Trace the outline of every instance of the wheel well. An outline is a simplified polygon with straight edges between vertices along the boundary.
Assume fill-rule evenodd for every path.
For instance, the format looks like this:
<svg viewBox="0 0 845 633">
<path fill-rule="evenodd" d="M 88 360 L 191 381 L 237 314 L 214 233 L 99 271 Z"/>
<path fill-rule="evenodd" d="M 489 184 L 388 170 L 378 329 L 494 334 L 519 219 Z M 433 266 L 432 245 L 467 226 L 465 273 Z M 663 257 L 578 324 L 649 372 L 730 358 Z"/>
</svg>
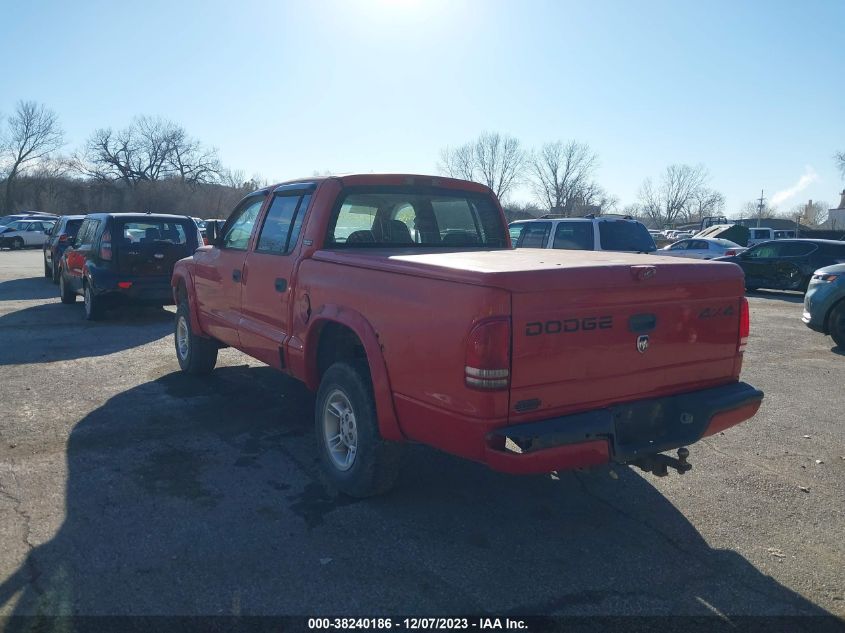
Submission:
<svg viewBox="0 0 845 633">
<path fill-rule="evenodd" d="M 832 316 L 834 311 L 841 305 L 845 304 L 845 298 L 841 298 L 833 304 L 826 314 L 823 323 L 825 332 L 829 334 L 830 332 L 830 320 Z"/>
<path fill-rule="evenodd" d="M 350 361 L 358 359 L 367 359 L 363 344 L 353 330 L 346 326 L 335 322 L 331 322 L 322 327 L 320 334 L 317 352 L 317 369 L 319 377 L 322 377 L 326 370 L 334 363 L 340 361 Z"/>
<path fill-rule="evenodd" d="M 187 300 L 187 288 L 184 279 L 180 278 L 177 285 L 175 292 L 175 297 L 177 305 L 183 299 Z"/>
</svg>

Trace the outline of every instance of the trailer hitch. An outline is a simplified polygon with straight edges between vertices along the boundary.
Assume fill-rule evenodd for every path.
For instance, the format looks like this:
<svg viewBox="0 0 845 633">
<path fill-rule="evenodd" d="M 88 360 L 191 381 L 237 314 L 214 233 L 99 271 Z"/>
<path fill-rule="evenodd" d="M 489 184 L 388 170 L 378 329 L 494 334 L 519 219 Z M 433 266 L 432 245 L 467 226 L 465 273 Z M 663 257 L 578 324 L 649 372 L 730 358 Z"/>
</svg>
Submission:
<svg viewBox="0 0 845 633">
<path fill-rule="evenodd" d="M 649 472 L 659 477 L 667 476 L 668 472 L 668 468 L 673 468 L 681 475 L 692 469 L 692 465 L 686 461 L 689 455 L 689 449 L 682 447 L 677 450 L 677 459 L 668 455 L 660 454 L 654 454 L 641 457 L 629 463 L 635 466 L 646 472 Z"/>
</svg>

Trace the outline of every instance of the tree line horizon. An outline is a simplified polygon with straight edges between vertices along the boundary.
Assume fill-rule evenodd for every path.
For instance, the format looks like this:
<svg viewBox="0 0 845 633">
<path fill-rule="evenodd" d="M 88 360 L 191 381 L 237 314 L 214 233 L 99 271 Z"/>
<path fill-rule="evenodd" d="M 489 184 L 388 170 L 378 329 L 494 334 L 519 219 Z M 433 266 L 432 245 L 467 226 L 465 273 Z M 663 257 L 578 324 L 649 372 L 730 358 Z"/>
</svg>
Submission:
<svg viewBox="0 0 845 633">
<path fill-rule="evenodd" d="M 3 215 L 22 210 L 47 210 L 57 213 L 86 212 L 91 209 L 182 213 L 203 217 L 224 217 L 244 195 L 269 183 L 258 174 L 247 178 L 243 171 L 224 166 L 216 149 L 191 136 L 183 126 L 160 116 L 136 116 L 124 128 L 98 128 L 70 154 L 60 153 L 67 146 L 57 114 L 42 103 L 20 100 L 11 114 L 0 118 L 0 179 L 3 183 L 0 211 Z M 547 142 L 536 148 L 525 148 L 517 137 L 497 132 L 484 132 L 463 144 L 446 146 L 440 152 L 437 170 L 442 175 L 486 184 L 501 200 L 509 220 L 551 213 L 569 218 L 594 213 L 620 213 L 637 217 L 656 229 L 697 222 L 706 216 L 726 216 L 724 195 L 711 186 L 711 175 L 703 164 L 671 163 L 658 176 L 644 178 L 635 202 L 620 208 L 619 199 L 596 180 L 600 156 L 586 143 L 571 139 Z M 730 215 L 756 218 L 785 217 L 818 227 L 827 219 L 828 204 L 820 201 L 783 210 L 751 200 Z M 531 192 L 531 201 L 518 203 L 510 197 L 520 186 Z M 845 179 L 845 151 L 834 153 L 834 160 Z"/>
</svg>

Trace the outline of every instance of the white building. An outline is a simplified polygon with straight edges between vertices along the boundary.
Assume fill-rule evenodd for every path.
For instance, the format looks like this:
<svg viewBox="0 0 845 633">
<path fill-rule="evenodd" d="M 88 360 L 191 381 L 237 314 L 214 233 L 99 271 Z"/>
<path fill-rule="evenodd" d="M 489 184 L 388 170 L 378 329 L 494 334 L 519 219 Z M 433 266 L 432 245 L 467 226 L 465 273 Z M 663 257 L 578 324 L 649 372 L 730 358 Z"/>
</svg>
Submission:
<svg viewBox="0 0 845 633">
<path fill-rule="evenodd" d="M 829 229 L 834 230 L 845 230 L 845 189 L 841 193 L 841 197 L 839 205 L 836 209 L 829 209 L 828 220 L 826 224 Z"/>
</svg>

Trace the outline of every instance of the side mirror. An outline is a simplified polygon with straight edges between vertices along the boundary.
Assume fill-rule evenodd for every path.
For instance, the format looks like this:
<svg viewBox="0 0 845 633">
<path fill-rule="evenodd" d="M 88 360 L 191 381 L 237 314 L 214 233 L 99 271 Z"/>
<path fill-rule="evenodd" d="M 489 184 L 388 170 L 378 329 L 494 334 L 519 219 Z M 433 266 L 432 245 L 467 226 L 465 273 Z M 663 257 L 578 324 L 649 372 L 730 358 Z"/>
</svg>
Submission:
<svg viewBox="0 0 845 633">
<path fill-rule="evenodd" d="M 207 220 L 205 230 L 205 235 L 208 245 L 216 245 L 218 236 L 217 226 L 216 221 L 212 220 Z"/>
</svg>

